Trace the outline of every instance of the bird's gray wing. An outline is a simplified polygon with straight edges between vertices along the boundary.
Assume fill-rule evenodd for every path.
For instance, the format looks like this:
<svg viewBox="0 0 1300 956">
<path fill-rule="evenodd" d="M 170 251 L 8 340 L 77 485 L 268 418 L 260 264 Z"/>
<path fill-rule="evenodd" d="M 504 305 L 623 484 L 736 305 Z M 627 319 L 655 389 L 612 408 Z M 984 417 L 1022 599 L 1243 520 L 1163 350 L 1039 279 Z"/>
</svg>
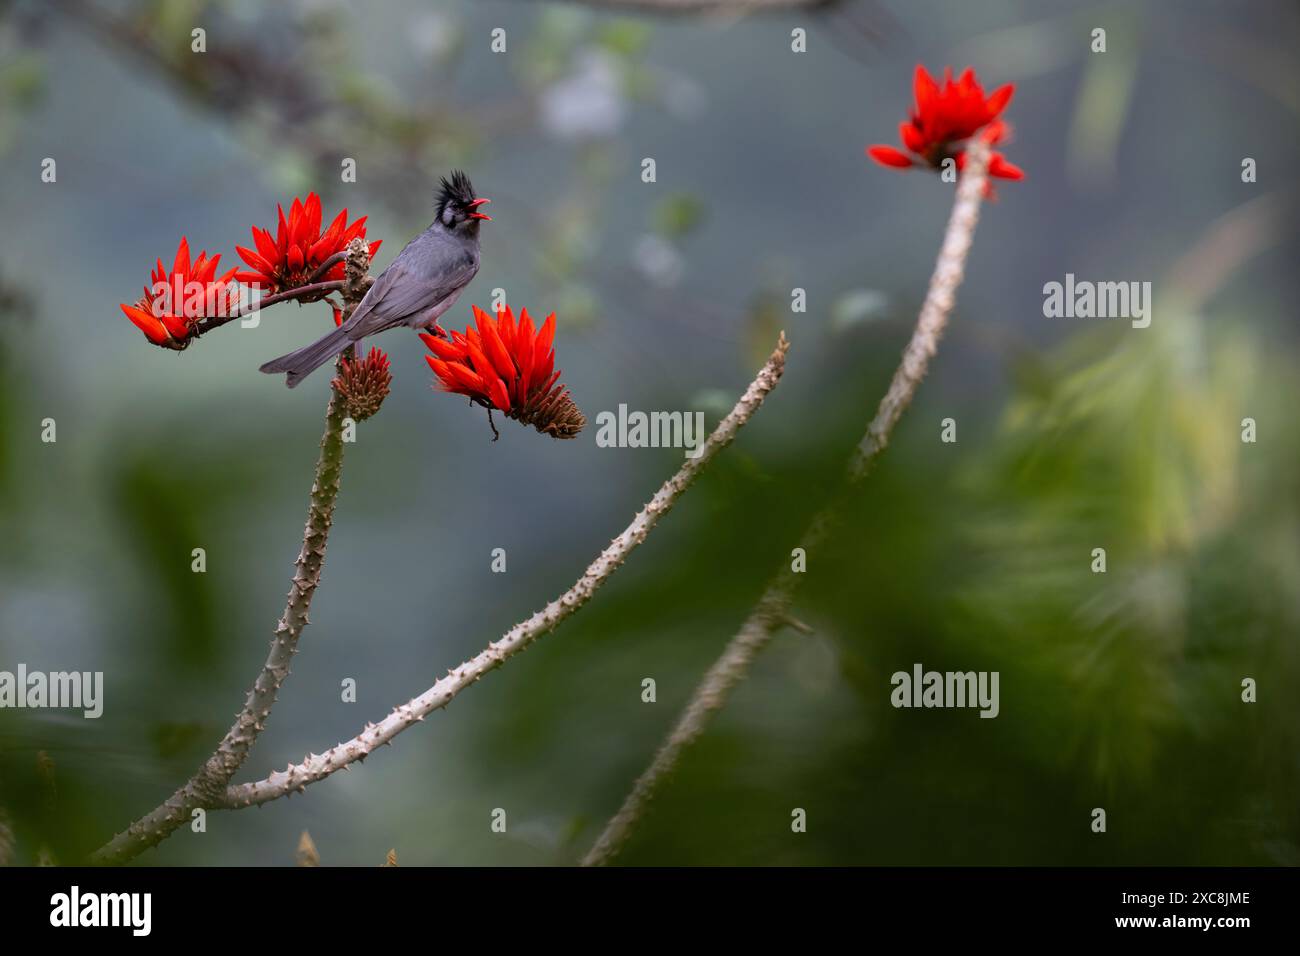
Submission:
<svg viewBox="0 0 1300 956">
<path fill-rule="evenodd" d="M 406 249 L 378 278 L 346 325 L 350 338 L 355 340 L 403 324 L 412 316 L 425 312 L 465 286 L 477 273 L 478 261 L 460 250 L 448 249 L 449 256 L 440 250 L 420 250 L 424 255 L 406 256 Z"/>
</svg>

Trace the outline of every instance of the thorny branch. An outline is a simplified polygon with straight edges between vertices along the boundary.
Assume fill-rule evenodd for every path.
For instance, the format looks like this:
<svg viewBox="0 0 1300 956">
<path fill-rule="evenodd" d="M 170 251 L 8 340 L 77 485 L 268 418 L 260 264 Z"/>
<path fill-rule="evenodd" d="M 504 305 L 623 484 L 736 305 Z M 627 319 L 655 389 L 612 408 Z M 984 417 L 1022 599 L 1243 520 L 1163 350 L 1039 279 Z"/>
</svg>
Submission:
<svg viewBox="0 0 1300 956">
<path fill-rule="evenodd" d="M 197 772 L 163 803 L 131 825 L 91 856 L 94 863 L 123 863 L 158 843 L 191 819 L 194 809 L 214 807 L 264 728 L 295 653 L 322 570 L 333 512 L 340 484 L 343 455 L 344 404 L 337 391 L 332 389 L 310 499 L 303 540 L 283 613 L 275 629 L 268 655 L 235 721 L 215 751 Z M 370 258 L 364 241 L 355 239 L 348 249 L 347 279 L 337 284 L 342 290 L 346 310 L 349 314 L 364 295 Z"/>
<path fill-rule="evenodd" d="M 609 864 L 622 848 L 661 785 L 675 767 L 683 751 L 703 733 L 712 714 L 723 707 L 732 689 L 744 678 L 753 660 L 783 626 L 793 623 L 789 613 L 799 579 L 787 563 L 769 583 L 753 610 L 701 681 L 680 717 L 582 862 L 587 866 Z M 976 138 L 968 148 L 967 165 L 961 176 L 943 242 L 915 328 L 888 389 L 851 460 L 846 475 L 845 492 L 859 484 L 888 443 L 891 432 L 910 403 L 937 349 L 961 283 L 987 180 L 988 147 Z M 828 536 L 839 508 L 834 501 L 815 516 L 798 545 L 811 554 Z"/>
<path fill-rule="evenodd" d="M 189 819 L 194 809 L 233 809 L 261 804 L 298 791 L 360 760 L 430 713 L 445 706 L 463 690 L 550 631 L 582 607 L 673 506 L 711 459 L 734 439 L 782 377 L 788 343 L 782 334 L 775 350 L 731 412 L 710 435 L 696 457 L 688 459 L 601 554 L 570 589 L 414 699 L 398 707 L 378 724 L 368 724 L 358 736 L 257 782 L 235 785 L 229 783 L 263 728 L 285 677 L 320 573 L 342 458 L 340 401 L 332 394 L 303 547 L 284 614 L 279 622 L 267 661 L 233 727 L 205 765 L 165 803 L 127 828 L 91 858 L 98 863 L 123 863 L 163 840 Z M 367 277 L 350 255 L 346 293 L 349 311 L 363 295 Z M 364 244 L 357 241 L 349 249 L 364 257 Z"/>
<path fill-rule="evenodd" d="M 260 804 L 297 792 L 361 760 L 434 711 L 444 707 L 461 692 L 577 612 L 612 575 L 674 505 L 713 457 L 730 443 L 758 409 L 783 376 L 788 343 L 782 334 L 774 351 L 730 413 L 719 424 L 705 442 L 696 457 L 689 458 L 638 513 L 630 524 L 591 564 L 572 587 L 475 656 L 454 669 L 420 695 L 399 706 L 378 724 L 369 724 L 356 736 L 320 754 L 309 754 L 303 761 L 256 782 L 230 786 L 217 805 L 231 809 Z"/>
</svg>

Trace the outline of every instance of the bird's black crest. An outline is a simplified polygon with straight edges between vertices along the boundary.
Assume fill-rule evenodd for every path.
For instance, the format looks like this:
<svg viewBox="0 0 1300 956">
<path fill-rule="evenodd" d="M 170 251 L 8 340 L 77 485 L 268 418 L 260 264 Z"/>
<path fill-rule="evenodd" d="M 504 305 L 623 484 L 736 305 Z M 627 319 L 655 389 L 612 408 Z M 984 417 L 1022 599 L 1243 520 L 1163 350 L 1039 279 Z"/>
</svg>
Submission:
<svg viewBox="0 0 1300 956">
<path fill-rule="evenodd" d="M 464 206 L 476 198 L 472 184 L 466 174 L 457 170 L 452 172 L 450 179 L 444 176 L 441 180 L 441 187 L 437 200 L 437 216 L 441 219 L 444 210 L 449 203 L 458 206 Z"/>
</svg>

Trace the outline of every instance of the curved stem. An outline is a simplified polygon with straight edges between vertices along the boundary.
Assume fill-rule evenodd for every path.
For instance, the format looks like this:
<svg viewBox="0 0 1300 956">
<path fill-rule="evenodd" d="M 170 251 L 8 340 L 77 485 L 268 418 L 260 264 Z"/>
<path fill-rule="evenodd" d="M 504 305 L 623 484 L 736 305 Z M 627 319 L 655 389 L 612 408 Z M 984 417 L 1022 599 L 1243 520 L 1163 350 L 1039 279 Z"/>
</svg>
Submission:
<svg viewBox="0 0 1300 956">
<path fill-rule="evenodd" d="M 742 680 L 754 658 L 784 625 L 791 623 L 790 609 L 799 579 L 787 563 L 769 583 L 753 610 L 702 680 L 672 730 L 582 862 L 584 866 L 607 865 L 617 855 L 663 782 L 676 766 L 684 749 L 702 734 L 712 715 L 724 705 L 732 689 Z M 913 333 L 889 387 L 848 466 L 844 493 L 858 485 L 887 444 L 892 430 L 911 401 L 928 368 L 953 307 L 964 271 L 987 181 L 988 148 L 974 139 L 967 150 L 967 165 L 960 178 L 941 250 Z M 798 545 L 808 554 L 827 539 L 840 509 L 835 501 L 816 514 Z"/>
<path fill-rule="evenodd" d="M 344 402 L 336 389 L 331 389 L 324 432 L 309 499 L 309 508 L 302 544 L 283 612 L 276 627 L 266 660 L 248 693 L 242 710 L 216 749 L 194 775 L 166 801 L 128 827 L 92 855 L 92 863 L 122 863 L 157 844 L 189 820 L 194 809 L 216 806 L 228 783 L 242 763 L 265 726 L 279 690 L 286 678 L 303 629 L 308 622 L 309 606 L 320 579 L 332 517 L 340 485 L 343 455 Z M 348 313 L 364 294 L 367 258 L 363 244 L 349 263 L 349 278 L 342 285 Z"/>
<path fill-rule="evenodd" d="M 466 688 L 547 633 L 582 607 L 667 513 L 713 457 L 733 440 L 737 432 L 755 413 L 783 375 L 788 344 L 783 334 L 776 348 L 731 412 L 725 417 L 701 447 L 696 458 L 689 458 L 677 473 L 667 481 L 635 517 L 629 526 L 593 561 L 582 576 L 566 592 L 455 669 L 418 696 L 397 707 L 378 724 L 369 724 L 355 737 L 255 782 L 229 786 L 220 804 L 229 809 L 258 805 L 299 791 L 359 761 L 437 709 L 441 709 Z"/>
<path fill-rule="evenodd" d="M 245 317 L 277 303 L 294 300 L 316 301 L 333 292 L 340 291 L 346 294 L 348 285 L 347 280 L 331 280 L 324 282 L 315 282 L 271 295 L 250 303 L 246 308 L 235 308 L 225 315 L 201 318 L 197 321 L 191 338 L 185 340 L 184 345 L 188 346 L 189 342 L 227 324 L 231 321 Z"/>
<path fill-rule="evenodd" d="M 91 861 L 98 864 L 123 863 L 158 843 L 188 821 L 194 809 L 211 805 L 244 760 L 268 718 L 277 693 L 286 678 L 320 575 L 341 474 L 343 451 L 343 403 L 332 390 L 311 495 L 303 543 L 296 565 L 284 611 L 277 625 L 268 656 L 248 694 L 243 708 L 215 751 L 194 776 L 161 805 L 132 824 L 94 854 Z"/>
<path fill-rule="evenodd" d="M 308 284 L 314 284 L 320 282 L 333 266 L 346 260 L 348 256 L 348 250 L 342 250 L 333 254 L 324 261 L 313 273 L 308 279 Z"/>
</svg>

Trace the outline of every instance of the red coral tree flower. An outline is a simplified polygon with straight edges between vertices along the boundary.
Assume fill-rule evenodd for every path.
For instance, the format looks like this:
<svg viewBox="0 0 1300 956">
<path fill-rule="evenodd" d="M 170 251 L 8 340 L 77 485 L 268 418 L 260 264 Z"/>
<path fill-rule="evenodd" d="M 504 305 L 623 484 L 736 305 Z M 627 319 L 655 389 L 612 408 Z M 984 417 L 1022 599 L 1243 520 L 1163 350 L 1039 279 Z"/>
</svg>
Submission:
<svg viewBox="0 0 1300 956">
<path fill-rule="evenodd" d="M 237 274 L 237 281 L 254 284 L 271 294 L 300 287 L 313 282 L 338 280 L 344 277 L 344 262 L 337 263 L 321 276 L 315 276 L 322 264 L 335 254 L 344 252 L 352 239 L 366 237 L 365 216 L 348 225 L 346 208 L 342 209 L 325 231 L 321 233 L 322 210 L 319 196 L 312 191 L 304 202 L 295 196 L 287 220 L 281 205 L 277 204 L 278 222 L 275 238 L 267 229 L 251 227 L 255 250 L 236 246 L 237 253 L 250 268 Z M 369 242 L 369 253 L 372 258 L 383 240 Z"/>
<path fill-rule="evenodd" d="M 957 81 L 953 81 L 951 68 L 945 68 L 943 86 L 939 85 L 923 66 L 917 64 L 914 80 L 915 105 L 909 120 L 899 125 L 902 144 L 913 156 L 888 145 L 875 145 L 868 148 L 866 153 L 882 165 L 898 168 L 908 168 L 915 165 L 941 169 L 945 159 L 953 159 L 959 171 L 965 166 L 964 142 L 978 133 L 992 146 L 1009 137 L 1008 125 L 999 118 L 1014 94 L 1014 84 L 1006 84 L 987 97 L 972 68 L 967 68 Z M 988 173 L 991 177 L 1018 180 L 1025 178 L 1022 170 L 995 151 L 990 154 Z"/>
<path fill-rule="evenodd" d="M 237 270 L 233 268 L 218 278 L 215 274 L 221 255 L 208 258 L 205 250 L 192 262 L 186 236 L 181 238 L 172 267 L 167 269 L 160 258 L 151 274 L 151 285 L 144 288 L 144 296 L 133 305 L 120 304 L 124 313 L 153 344 L 180 350 L 187 347 L 194 335 L 197 321 L 204 317 L 225 315 L 236 305 L 237 289 L 230 284 Z"/>
<path fill-rule="evenodd" d="M 509 306 L 499 309 L 495 318 L 472 306 L 477 327 L 468 327 L 464 333 L 452 331 L 448 340 L 426 332 L 420 335 L 433 354 L 424 356 L 437 378 L 439 389 L 468 396 L 472 402 L 488 409 L 490 422 L 492 409 L 558 439 L 574 438 L 587 422 L 563 385 L 557 384 L 561 371 L 554 369 L 555 313 L 550 314 L 538 331 L 526 310 L 522 310 L 517 323 Z"/>
</svg>

